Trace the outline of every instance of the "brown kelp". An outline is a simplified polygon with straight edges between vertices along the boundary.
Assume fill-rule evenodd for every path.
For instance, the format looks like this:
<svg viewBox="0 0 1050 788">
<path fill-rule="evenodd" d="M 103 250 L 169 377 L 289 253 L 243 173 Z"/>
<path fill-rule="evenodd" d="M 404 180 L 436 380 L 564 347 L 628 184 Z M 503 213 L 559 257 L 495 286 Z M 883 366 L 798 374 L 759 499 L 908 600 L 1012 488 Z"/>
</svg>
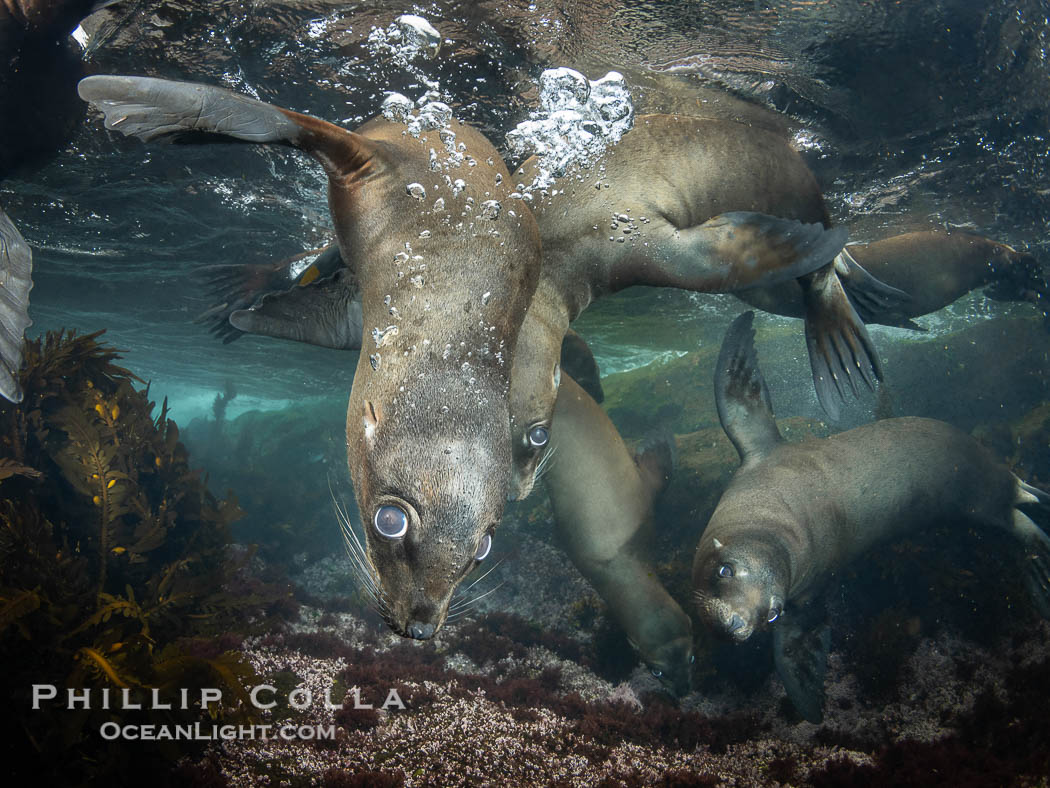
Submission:
<svg viewBox="0 0 1050 788">
<path fill-rule="evenodd" d="M 15 768 L 77 784 L 120 772 L 133 759 L 178 755 L 171 742 L 142 743 L 131 749 L 122 740 L 104 741 L 98 731 L 104 722 L 189 723 L 201 719 L 199 687 L 221 688 L 224 701 L 207 709 L 213 718 L 243 715 L 248 707 L 244 686 L 250 674 L 235 652 L 199 654 L 192 638 L 221 632 L 245 608 L 255 611 L 268 601 L 264 590 L 232 588 L 237 566 L 228 558 L 229 524 L 241 514 L 233 496 L 217 501 L 190 465 L 165 401 L 156 417 L 146 389 L 135 389 L 138 377 L 114 363 L 119 354 L 97 341 L 100 332 L 82 337 L 59 331 L 27 344 L 21 381 L 26 396 L 20 405 L 0 405 L 0 648 L 6 697 L 13 700 L 3 724 L 4 738 L 22 760 Z M 32 709 L 32 685 L 55 685 L 55 699 Z M 89 709 L 68 702 L 67 690 L 91 690 Z M 153 690 L 175 710 L 150 709 Z M 190 708 L 180 709 L 178 692 L 187 688 Z M 123 696 L 141 704 L 144 711 L 127 709 Z M 112 690 L 112 702 L 101 701 L 105 688 Z"/>
</svg>

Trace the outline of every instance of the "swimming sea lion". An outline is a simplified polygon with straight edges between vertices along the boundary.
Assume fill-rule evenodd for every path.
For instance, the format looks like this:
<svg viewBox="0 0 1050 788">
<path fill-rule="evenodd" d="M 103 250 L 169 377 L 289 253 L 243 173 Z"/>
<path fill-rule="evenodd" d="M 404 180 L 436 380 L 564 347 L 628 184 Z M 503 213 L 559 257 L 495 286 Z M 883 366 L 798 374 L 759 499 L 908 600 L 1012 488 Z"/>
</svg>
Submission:
<svg viewBox="0 0 1050 788">
<path fill-rule="evenodd" d="M 831 263 L 847 237 L 843 229 L 825 229 L 830 221 L 814 176 L 786 139 L 772 132 L 728 121 L 665 115 L 644 116 L 588 171 L 568 173 L 532 203 L 543 238 L 544 267 L 532 305 L 534 335 L 519 341 L 519 352 L 542 358 L 555 359 L 567 327 L 594 299 L 633 285 L 671 286 L 702 292 L 725 292 L 799 280 L 807 298 L 806 336 L 819 401 L 834 418 L 839 401 L 858 376 L 869 387 L 881 373 L 873 346 Z M 556 395 L 552 375 L 535 375 L 532 388 L 516 385 L 511 411 L 527 420 L 513 426 L 516 475 L 512 479 L 512 496 L 521 499 L 533 485 L 533 470 L 544 447 L 533 446 L 528 436 L 538 428 L 548 429 Z M 855 286 L 881 297 L 900 295 L 865 275 L 854 277 Z M 518 180 L 529 181 L 540 169 L 535 156 L 515 172 Z"/>
<path fill-rule="evenodd" d="M 673 443 L 659 443 L 635 460 L 601 407 L 567 375 L 563 375 L 556 403 L 548 465 L 542 477 L 550 496 L 558 535 L 573 563 L 601 596 L 647 666 L 666 688 L 679 697 L 690 692 L 693 657 L 691 619 L 672 599 L 645 558 L 637 535 L 650 516 L 653 497 L 665 486 L 670 471 Z"/>
<path fill-rule="evenodd" d="M 1050 292 L 1042 269 L 1033 256 L 979 235 L 958 231 L 931 230 L 908 233 L 866 244 L 850 244 L 843 250 L 841 264 L 850 258 L 879 280 L 908 294 L 910 298 L 885 309 L 858 302 L 854 304 L 865 322 L 914 328 L 920 328 L 910 319 L 938 311 L 975 288 L 992 285 L 987 295 L 998 300 L 1020 300 L 1035 301 L 1050 297 Z M 749 304 L 765 311 L 789 317 L 803 317 L 804 309 L 801 289 L 792 281 L 773 286 L 735 291 L 734 295 Z"/>
<path fill-rule="evenodd" d="M 530 210 L 510 196 L 508 172 L 495 148 L 478 132 L 458 122 L 413 133 L 403 124 L 375 118 L 355 132 L 215 87 L 139 77 L 96 76 L 80 82 L 80 95 L 105 113 L 107 127 L 145 140 L 204 133 L 255 143 L 275 143 L 298 147 L 322 164 L 329 179 L 329 206 L 342 258 L 361 291 L 362 320 L 368 348 L 361 352 L 350 396 L 347 419 L 348 463 L 366 534 L 368 586 L 387 623 L 399 634 L 419 639 L 431 637 L 444 621 L 453 589 L 486 553 L 504 508 L 510 468 L 508 390 L 517 335 L 539 275 L 540 237 Z"/>
<path fill-rule="evenodd" d="M 75 86 L 83 70 L 79 51 L 69 35 L 84 16 L 120 0 L 1 0 L 0 5 L 0 173 L 0 178 L 37 166 L 65 143 L 84 114 L 83 104 L 76 97 Z M 32 252 L 0 205 L 0 395 L 13 402 L 21 402 L 23 394 L 18 381 L 25 331 L 32 323 L 28 315 L 29 293 L 32 287 Z"/>
<path fill-rule="evenodd" d="M 699 612 L 706 624 L 742 642 L 768 623 L 789 627 L 793 612 L 788 604 L 815 590 L 834 573 L 877 542 L 939 522 L 1004 528 L 1016 537 L 1028 555 L 1025 574 L 1040 611 L 1050 615 L 1050 538 L 1016 506 L 1024 504 L 1050 505 L 1050 495 L 1021 481 L 969 435 L 944 422 L 922 418 L 886 419 L 822 439 L 786 444 L 776 426 L 765 381 L 757 367 L 751 311 L 736 319 L 726 335 L 716 368 L 715 391 L 720 422 L 743 462 L 722 497 L 700 539 L 694 559 L 692 580 Z M 796 635 L 774 638 L 778 668 L 792 699 L 809 720 L 820 716 L 823 670 L 795 671 L 790 651 L 801 639 Z M 818 632 L 814 639 L 827 648 L 827 636 Z"/>
</svg>

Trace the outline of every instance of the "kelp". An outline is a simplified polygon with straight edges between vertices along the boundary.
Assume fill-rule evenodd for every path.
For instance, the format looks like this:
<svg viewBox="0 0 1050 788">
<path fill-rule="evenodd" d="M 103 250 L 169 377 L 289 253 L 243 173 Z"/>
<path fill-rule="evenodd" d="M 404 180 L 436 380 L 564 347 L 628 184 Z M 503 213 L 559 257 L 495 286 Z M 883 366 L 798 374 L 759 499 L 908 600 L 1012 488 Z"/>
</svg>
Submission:
<svg viewBox="0 0 1050 788">
<path fill-rule="evenodd" d="M 249 608 L 255 615 L 278 595 L 254 585 L 251 594 L 237 593 L 235 578 L 252 556 L 245 552 L 238 561 L 229 558 L 230 524 L 242 514 L 232 494 L 217 501 L 193 469 L 165 401 L 155 418 L 148 388 L 136 389 L 139 378 L 115 363 L 119 353 L 97 342 L 100 332 L 84 336 L 57 332 L 27 343 L 22 381 L 24 402 L 0 405 L 0 646 L 7 697 L 13 700 L 2 727 L 6 742 L 24 763 L 5 764 L 44 780 L 48 776 L 68 784 L 114 779 L 129 759 L 179 755 L 169 743 L 155 745 L 102 740 L 98 727 L 106 721 L 186 724 L 200 719 L 200 708 L 138 711 L 67 708 L 65 689 L 135 691 L 148 698 L 152 689 L 171 699 L 181 689 L 220 688 L 225 705 L 208 708 L 211 715 L 241 720 L 250 709 L 244 689 L 253 677 L 234 651 L 206 657 L 185 652 L 181 644 L 226 630 Z M 49 709 L 31 710 L 30 695 L 33 684 L 55 684 L 59 695 Z"/>
</svg>

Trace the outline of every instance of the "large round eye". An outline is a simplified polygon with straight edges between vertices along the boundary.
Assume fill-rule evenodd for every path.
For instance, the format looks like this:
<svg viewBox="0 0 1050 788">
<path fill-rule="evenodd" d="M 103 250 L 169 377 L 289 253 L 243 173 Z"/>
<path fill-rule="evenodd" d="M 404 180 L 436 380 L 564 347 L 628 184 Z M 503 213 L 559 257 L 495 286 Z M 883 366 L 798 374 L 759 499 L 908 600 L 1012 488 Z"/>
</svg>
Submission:
<svg viewBox="0 0 1050 788">
<path fill-rule="evenodd" d="M 663 675 L 663 671 L 657 668 L 651 668 L 650 671 L 653 676 L 660 679 Z"/>
<path fill-rule="evenodd" d="M 408 516 L 400 507 L 392 505 L 384 505 L 377 509 L 374 518 L 375 529 L 383 536 L 390 539 L 398 539 L 406 534 L 408 526 Z"/>
<path fill-rule="evenodd" d="M 734 576 L 734 572 L 733 567 L 727 564 L 724 564 L 719 567 L 718 572 L 718 576 L 724 578 L 731 578 Z"/>
<path fill-rule="evenodd" d="M 772 623 L 776 621 L 782 613 L 782 607 L 778 604 L 774 604 L 770 609 L 767 618 L 767 623 Z"/>
<path fill-rule="evenodd" d="M 536 425 L 529 430 L 528 439 L 531 446 L 535 448 L 541 448 L 547 445 L 549 441 L 549 431 L 544 425 Z"/>
<path fill-rule="evenodd" d="M 492 542 L 491 534 L 486 533 L 483 537 L 476 552 L 474 559 L 479 562 L 485 559 L 491 550 Z"/>
</svg>

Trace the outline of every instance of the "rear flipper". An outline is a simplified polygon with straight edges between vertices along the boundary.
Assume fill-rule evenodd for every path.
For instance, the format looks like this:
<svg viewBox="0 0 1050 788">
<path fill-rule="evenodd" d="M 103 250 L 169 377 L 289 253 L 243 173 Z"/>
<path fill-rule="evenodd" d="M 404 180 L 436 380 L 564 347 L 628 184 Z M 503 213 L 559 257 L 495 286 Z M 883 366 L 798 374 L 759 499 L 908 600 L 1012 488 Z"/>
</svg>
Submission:
<svg viewBox="0 0 1050 788">
<path fill-rule="evenodd" d="M 815 388 L 819 402 L 832 420 L 837 419 L 848 388 L 856 397 L 859 393 L 857 378 L 874 391 L 876 379 L 882 380 L 882 373 L 876 350 L 862 321 L 850 302 L 832 264 L 821 269 L 800 279 L 803 289 L 806 314 L 806 338 Z"/>
<path fill-rule="evenodd" d="M 294 146 L 308 153 L 324 166 L 330 176 L 344 175 L 361 167 L 375 150 L 374 144 L 361 136 L 324 121 L 277 107 L 225 89 L 201 84 L 132 76 L 96 75 L 83 79 L 78 85 L 79 96 L 104 112 L 106 128 L 147 141 L 163 138 L 178 139 L 204 134 L 253 143 L 274 143 Z"/>
<path fill-rule="evenodd" d="M 900 327 L 920 331 L 926 330 L 903 313 L 902 307 L 911 300 L 911 295 L 906 292 L 890 286 L 874 277 L 855 260 L 848 247 L 844 248 L 835 260 L 835 270 L 854 308 L 865 324 L 875 323 Z"/>
<path fill-rule="evenodd" d="M 794 707 L 805 720 L 817 724 L 822 723 L 825 698 L 824 685 L 830 648 L 830 627 L 825 623 L 804 621 L 786 613 L 773 627 L 774 662 L 777 672 Z M 812 617 L 804 614 L 805 620 Z"/>
<path fill-rule="evenodd" d="M 194 319 L 197 323 L 212 322 L 211 333 L 227 344 L 237 339 L 244 333 L 231 325 L 229 318 L 234 312 L 257 306 L 265 295 L 286 291 L 295 285 L 304 286 L 331 275 L 343 265 L 337 244 L 332 244 L 321 249 L 304 252 L 276 263 L 256 264 L 235 264 L 207 266 L 197 269 L 197 275 L 202 277 L 211 287 L 209 295 L 218 302 Z"/>
<path fill-rule="evenodd" d="M 23 358 L 24 331 L 32 322 L 28 315 L 29 293 L 33 286 L 32 277 L 32 253 L 17 229 L 0 207 L 0 395 L 13 402 L 21 402 L 23 394 L 18 378 Z"/>
<path fill-rule="evenodd" d="M 363 328 L 360 289 L 352 272 L 344 267 L 330 277 L 306 286 L 264 296 L 260 304 L 254 308 L 235 311 L 229 316 L 229 322 L 234 329 L 247 333 L 294 340 L 333 349 L 357 350 L 361 348 Z"/>
</svg>

